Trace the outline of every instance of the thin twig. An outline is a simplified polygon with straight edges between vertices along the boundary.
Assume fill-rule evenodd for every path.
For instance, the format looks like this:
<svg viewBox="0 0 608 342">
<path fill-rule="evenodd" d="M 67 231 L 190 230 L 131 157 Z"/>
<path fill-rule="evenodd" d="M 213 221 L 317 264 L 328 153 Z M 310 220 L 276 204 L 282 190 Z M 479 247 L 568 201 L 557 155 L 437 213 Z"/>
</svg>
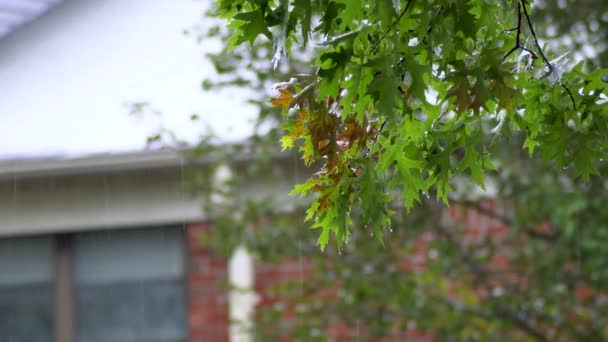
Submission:
<svg viewBox="0 0 608 342">
<path fill-rule="evenodd" d="M 393 22 L 391 26 L 387 28 L 380 38 L 374 43 L 370 50 L 369 55 L 371 55 L 379 45 L 389 31 L 391 30 L 392 26 L 396 25 L 401 19 L 409 8 L 413 0 L 408 0 L 407 4 L 406 5 L 402 10 L 394 22 Z"/>
<path fill-rule="evenodd" d="M 358 34 L 369 27 L 369 25 L 363 24 L 357 29 L 343 34 L 330 39 L 324 42 L 319 43 L 316 45 L 325 46 L 332 45 L 338 43 Z"/>
<path fill-rule="evenodd" d="M 440 122 L 443 117 L 450 111 L 446 109 L 446 110 L 441 113 L 440 114 L 435 121 L 436 122 Z"/>
<path fill-rule="evenodd" d="M 306 94 L 312 90 L 319 84 L 319 80 L 317 80 L 310 83 L 297 94 L 293 97 L 290 106 L 292 106 L 295 104 L 299 104 L 302 99 Z"/>
<path fill-rule="evenodd" d="M 533 37 L 536 48 L 541 56 L 543 60 L 543 61 L 549 69 L 551 71 L 553 71 L 553 67 L 544 54 L 544 53 L 538 41 L 537 36 L 534 30 L 533 25 L 530 18 L 526 7 L 525 0 L 521 0 L 521 7 L 523 7 L 523 12 L 525 17 L 528 24 L 528 26 Z M 520 6 L 518 0 L 518 7 Z"/>
<path fill-rule="evenodd" d="M 461 303 L 455 302 L 445 298 L 440 297 L 436 299 L 441 303 L 455 310 L 457 310 L 471 314 L 487 320 L 503 320 L 505 319 L 511 322 L 534 338 L 539 341 L 548 341 L 547 337 L 540 331 L 534 327 L 525 320 L 520 318 L 513 312 L 501 306 L 498 306 L 495 313 L 486 311 Z"/>
<path fill-rule="evenodd" d="M 517 4 L 518 16 L 518 22 L 516 28 L 516 42 L 514 47 L 504 55 L 503 60 L 519 49 L 526 51 L 532 55 L 532 58 L 536 59 L 537 57 L 536 53 L 522 45 L 520 41 L 522 14 L 522 10 L 533 38 L 535 46 L 543 61 L 549 70 L 548 74 L 554 72 L 554 66 L 549 62 L 540 45 L 535 31 L 526 6 L 525 0 L 518 0 Z M 563 83 L 559 83 L 566 91 L 572 103 L 573 109 L 575 111 L 577 110 L 576 103 L 572 93 L 568 87 Z M 508 30 L 512 31 L 513 29 Z"/>
<path fill-rule="evenodd" d="M 393 25 L 399 22 L 408 9 L 412 2 L 412 0 L 408 0 L 408 2 L 397 18 L 393 24 Z"/>
<path fill-rule="evenodd" d="M 548 341 L 548 339 L 543 332 L 539 330 L 532 325 L 525 319 L 522 318 L 511 310 L 501 306 L 497 307 L 497 316 L 501 316 L 505 317 L 518 327 L 524 331 L 538 341 Z"/>
<path fill-rule="evenodd" d="M 508 30 L 511 31 L 516 30 L 516 41 L 515 45 L 508 53 L 504 55 L 503 60 L 505 59 L 514 52 L 521 47 L 520 43 L 521 27 L 521 18 L 522 20 L 521 11 L 521 5 L 519 1 L 517 3 L 518 19 L 517 26 L 513 29 Z"/>
<path fill-rule="evenodd" d="M 516 31 L 516 42 L 513 48 L 503 56 L 503 60 L 519 49 L 523 50 L 531 54 L 532 58 L 536 59 L 537 57 L 536 53 L 528 48 L 521 44 L 521 27 L 522 15 L 521 4 L 518 0 L 517 5 L 518 19 L 517 26 L 511 29 L 505 30 L 507 32 Z"/>
<path fill-rule="evenodd" d="M 573 106 L 574 111 L 578 110 L 577 109 L 574 97 L 570 90 L 565 84 L 560 82 L 560 85 L 565 89 L 569 96 Z"/>
<path fill-rule="evenodd" d="M 483 206 L 478 202 L 466 202 L 451 200 L 475 209 L 478 212 L 483 215 L 488 217 L 499 221 L 503 224 L 511 227 L 516 224 L 509 218 L 503 215 L 498 214 L 493 210 L 488 209 Z M 559 238 L 559 234 L 555 233 L 549 234 L 542 233 L 530 226 L 524 227 L 524 232 L 531 237 L 536 238 L 550 242 L 554 242 Z"/>
<path fill-rule="evenodd" d="M 378 141 L 377 140 L 381 133 L 387 122 L 387 118 L 385 118 L 382 123 L 378 131 L 375 136 L 374 141 Z M 367 148 L 363 155 L 363 159 L 364 158 L 369 154 L 371 147 L 371 146 Z"/>
</svg>

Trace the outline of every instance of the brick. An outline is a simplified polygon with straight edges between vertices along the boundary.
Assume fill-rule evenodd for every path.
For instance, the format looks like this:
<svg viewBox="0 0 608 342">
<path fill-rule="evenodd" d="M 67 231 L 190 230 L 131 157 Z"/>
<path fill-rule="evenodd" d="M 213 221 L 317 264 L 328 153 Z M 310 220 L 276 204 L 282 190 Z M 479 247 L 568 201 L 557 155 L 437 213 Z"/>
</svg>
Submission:
<svg viewBox="0 0 608 342">
<path fill-rule="evenodd" d="M 188 273 L 187 278 L 189 299 L 188 312 L 188 318 L 190 334 L 190 341 L 201 342 L 219 342 L 228 341 L 229 331 L 229 320 L 227 296 L 227 288 L 223 285 L 226 279 L 227 271 L 227 261 L 218 257 L 210 250 L 202 245 L 201 240 L 214 226 L 209 223 L 193 223 L 187 225 L 188 257 Z"/>
</svg>

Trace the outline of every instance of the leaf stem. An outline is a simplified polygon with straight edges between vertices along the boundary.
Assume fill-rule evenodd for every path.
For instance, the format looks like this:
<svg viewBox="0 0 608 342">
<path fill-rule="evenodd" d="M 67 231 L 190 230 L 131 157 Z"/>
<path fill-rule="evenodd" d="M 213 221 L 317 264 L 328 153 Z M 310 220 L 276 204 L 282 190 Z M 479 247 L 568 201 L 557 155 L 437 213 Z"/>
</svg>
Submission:
<svg viewBox="0 0 608 342">
<path fill-rule="evenodd" d="M 408 0 L 406 6 L 402 9 L 400 13 L 396 19 L 392 24 L 390 28 L 389 26 L 382 35 L 374 44 L 371 48 L 369 54 L 367 55 L 371 55 L 379 45 L 389 31 L 391 30 L 392 26 L 396 25 L 401 19 L 409 8 L 413 0 Z"/>
</svg>

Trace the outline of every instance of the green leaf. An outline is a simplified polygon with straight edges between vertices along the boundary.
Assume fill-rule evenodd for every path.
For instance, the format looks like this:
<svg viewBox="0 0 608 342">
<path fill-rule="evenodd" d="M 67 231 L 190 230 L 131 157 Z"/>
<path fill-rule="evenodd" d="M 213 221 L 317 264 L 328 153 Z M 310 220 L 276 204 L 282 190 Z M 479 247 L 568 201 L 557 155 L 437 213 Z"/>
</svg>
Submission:
<svg viewBox="0 0 608 342">
<path fill-rule="evenodd" d="M 323 226 L 317 242 L 317 243 L 322 251 L 325 250 L 326 247 L 329 241 L 329 234 L 330 228 L 327 226 Z"/>
<path fill-rule="evenodd" d="M 397 76 L 392 68 L 392 59 L 388 56 L 384 56 L 372 60 L 364 66 L 368 68 L 376 70 L 375 75 L 369 85 L 367 91 L 371 95 L 374 100 L 374 105 L 377 111 L 384 115 L 390 116 L 399 109 L 401 101 L 399 87 L 402 84 L 399 76 Z"/>
<path fill-rule="evenodd" d="M 343 31 L 353 30 L 356 28 L 350 26 L 362 24 L 360 23 L 364 15 L 364 2 L 361 0 L 339 0 L 335 1 L 341 6 L 340 16 L 341 20 L 340 27 Z"/>
<path fill-rule="evenodd" d="M 373 1 L 375 13 L 382 27 L 389 27 L 393 22 L 393 18 L 397 16 L 393 4 L 392 0 L 376 0 Z"/>
<path fill-rule="evenodd" d="M 465 150 L 465 155 L 459 164 L 459 168 L 462 170 L 470 170 L 471 177 L 480 187 L 484 188 L 485 172 L 483 163 L 484 159 L 476 149 L 475 146 L 468 146 Z"/>
<path fill-rule="evenodd" d="M 263 35 L 272 40 L 272 34 L 268 28 L 264 18 L 264 15 L 261 9 L 240 13 L 234 16 L 233 20 L 227 27 L 235 29 L 235 34 L 230 39 L 228 43 L 228 50 L 230 51 L 237 46 L 244 42 L 248 42 L 252 46 L 258 36 Z"/>
<path fill-rule="evenodd" d="M 541 144 L 536 140 L 535 141 L 532 137 L 528 136 L 525 141 L 523 145 L 523 147 L 528 149 L 528 152 L 530 156 L 532 156 L 535 148 Z"/>
<path fill-rule="evenodd" d="M 311 32 L 312 10 L 311 4 L 311 0 L 294 0 L 294 8 L 293 12 L 297 14 L 300 20 L 301 26 L 301 30 L 302 42 L 303 46 L 307 46 L 308 39 Z"/>
<path fill-rule="evenodd" d="M 323 99 L 330 96 L 334 98 L 338 97 L 339 86 L 338 86 L 343 76 L 344 67 L 347 63 L 350 57 L 348 50 L 342 45 L 341 45 L 319 56 L 319 69 L 318 74 L 322 79 L 319 89 L 319 97 Z"/>
<path fill-rule="evenodd" d="M 281 142 L 282 150 L 290 149 L 294 147 L 294 139 L 292 135 L 290 134 L 286 134 L 288 135 L 284 135 L 281 139 Z"/>
</svg>

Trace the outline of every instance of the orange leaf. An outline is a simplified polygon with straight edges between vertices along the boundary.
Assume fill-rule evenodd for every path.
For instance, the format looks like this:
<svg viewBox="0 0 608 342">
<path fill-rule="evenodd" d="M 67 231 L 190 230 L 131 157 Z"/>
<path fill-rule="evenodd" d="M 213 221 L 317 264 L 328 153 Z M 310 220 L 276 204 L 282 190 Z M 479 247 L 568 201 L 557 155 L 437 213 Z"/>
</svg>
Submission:
<svg viewBox="0 0 608 342">
<path fill-rule="evenodd" d="M 270 102 L 272 105 L 286 107 L 290 104 L 293 98 L 293 94 L 288 90 L 284 88 L 279 90 L 279 97 L 270 99 Z"/>
</svg>

